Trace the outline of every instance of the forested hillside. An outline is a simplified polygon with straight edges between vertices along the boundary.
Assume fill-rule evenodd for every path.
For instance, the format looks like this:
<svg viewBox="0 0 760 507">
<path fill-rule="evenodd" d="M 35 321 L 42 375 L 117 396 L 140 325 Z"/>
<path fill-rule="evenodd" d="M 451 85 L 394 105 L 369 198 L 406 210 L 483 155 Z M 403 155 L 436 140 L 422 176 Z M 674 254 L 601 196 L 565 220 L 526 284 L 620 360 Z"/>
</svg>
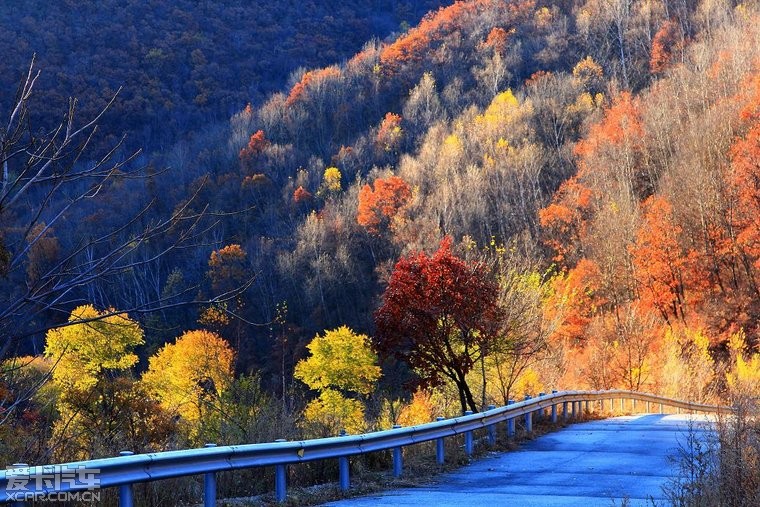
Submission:
<svg viewBox="0 0 760 507">
<path fill-rule="evenodd" d="M 428 11 L 442 4 L 432 0 L 409 2 L 354 0 L 335 2 L 317 1 L 293 2 L 210 1 L 198 2 L 189 0 L 71 1 L 20 0 L 0 3 L 0 43 L 4 57 L 0 63 L 0 86 L 7 91 L 0 99 L 4 111 L 10 106 L 18 80 L 34 54 L 43 72 L 35 99 L 35 126 L 49 128 L 56 123 L 71 97 L 78 97 L 85 116 L 97 113 L 120 87 L 123 91 L 101 124 L 108 140 L 127 134 L 127 147 L 151 152 L 163 150 L 179 139 L 223 121 L 247 103 L 259 103 L 270 93 L 285 86 L 291 73 L 302 67 L 313 67 L 341 61 L 353 55 L 367 40 L 384 38 L 417 21 Z"/>
<path fill-rule="evenodd" d="M 186 445 L 325 435 L 420 422 L 555 388 L 627 388 L 699 401 L 757 395 L 760 372 L 760 18 L 757 2 L 640 0 L 470 0 L 435 9 L 393 39 L 371 40 L 347 60 L 338 51 L 352 44 L 327 37 L 335 25 L 358 39 L 375 23 L 414 17 L 414 9 L 389 11 L 383 2 L 357 2 L 356 12 L 380 8 L 382 17 L 330 12 L 331 21 L 315 27 L 310 4 L 303 8 L 309 25 L 280 21 L 277 34 L 262 13 L 253 24 L 240 23 L 247 6 L 225 9 L 181 49 L 212 78 L 194 78 L 191 66 L 159 72 L 156 88 L 94 68 L 79 75 L 85 94 L 125 85 L 124 95 L 141 101 L 113 104 L 98 143 L 138 124 L 149 145 L 166 117 L 185 138 L 157 152 L 146 167 L 131 160 L 104 175 L 96 192 L 76 178 L 63 190 L 42 179 L 22 198 L 0 207 L 0 272 L 9 303 L 24 298 L 31 288 L 61 283 L 110 252 L 120 255 L 110 269 L 79 282 L 30 319 L 19 310 L 0 315 L 1 328 L 15 344 L 6 348 L 3 431 L 16 436 L 0 453 L 12 456 L 89 457 L 128 447 L 137 451 Z M 293 61 L 308 63 L 326 47 L 336 48 L 331 64 L 299 71 L 285 87 L 273 76 L 288 73 Z M 240 104 L 226 123 L 205 129 L 198 119 L 219 117 Z M 164 24 L 165 1 L 139 7 Z M 50 74 L 35 83 L 41 97 L 52 90 Z M 151 422 L 124 435 L 122 422 L 147 420 Z M 104 410 L 105 393 L 127 401 Z M 155 43 L 140 42 L 156 54 L 175 54 Z M 67 168 L 89 159 L 72 150 Z M 238 40 L 235 49 L 207 41 Z M 264 36 L 275 49 L 255 49 Z M 88 371 L 75 382 L 65 371 Z M 41 77 L 50 72 L 40 58 Z"/>
</svg>

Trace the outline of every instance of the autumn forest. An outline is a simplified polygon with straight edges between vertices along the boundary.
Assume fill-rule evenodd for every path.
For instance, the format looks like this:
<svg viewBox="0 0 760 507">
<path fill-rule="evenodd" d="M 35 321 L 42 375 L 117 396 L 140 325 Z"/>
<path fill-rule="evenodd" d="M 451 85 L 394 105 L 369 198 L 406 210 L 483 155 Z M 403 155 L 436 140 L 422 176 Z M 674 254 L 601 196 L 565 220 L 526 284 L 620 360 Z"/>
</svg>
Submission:
<svg viewBox="0 0 760 507">
<path fill-rule="evenodd" d="M 469 0 L 450 2 L 345 1 L 336 9 L 327 2 L 167 1 L 22 1 L 0 5 L 0 116 L 0 455 L 5 462 L 47 463 L 198 446 L 330 436 L 421 423 L 556 389 L 630 389 L 701 402 L 724 403 L 760 396 L 760 8 L 754 0 Z M 168 502 L 155 492 L 152 505 Z"/>
</svg>

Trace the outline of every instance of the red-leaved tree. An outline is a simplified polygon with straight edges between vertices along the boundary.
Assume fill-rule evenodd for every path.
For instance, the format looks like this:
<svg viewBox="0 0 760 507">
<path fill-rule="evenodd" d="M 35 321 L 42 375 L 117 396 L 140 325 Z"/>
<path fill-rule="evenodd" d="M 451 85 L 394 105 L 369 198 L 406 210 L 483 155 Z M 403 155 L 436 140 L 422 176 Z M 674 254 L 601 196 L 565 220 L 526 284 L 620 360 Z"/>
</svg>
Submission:
<svg viewBox="0 0 760 507">
<path fill-rule="evenodd" d="M 446 237 L 432 257 L 420 252 L 401 259 L 396 264 L 383 298 L 383 304 L 375 313 L 376 334 L 374 339 L 375 347 L 381 356 L 394 357 L 407 363 L 419 376 L 423 384 L 429 386 L 441 385 L 447 378 L 457 386 L 462 410 L 478 410 L 466 377 L 476 362 L 488 354 L 490 349 L 501 334 L 503 313 L 497 302 L 498 288 L 481 264 L 467 262 L 454 255 L 451 250 L 451 239 Z"/>
</svg>

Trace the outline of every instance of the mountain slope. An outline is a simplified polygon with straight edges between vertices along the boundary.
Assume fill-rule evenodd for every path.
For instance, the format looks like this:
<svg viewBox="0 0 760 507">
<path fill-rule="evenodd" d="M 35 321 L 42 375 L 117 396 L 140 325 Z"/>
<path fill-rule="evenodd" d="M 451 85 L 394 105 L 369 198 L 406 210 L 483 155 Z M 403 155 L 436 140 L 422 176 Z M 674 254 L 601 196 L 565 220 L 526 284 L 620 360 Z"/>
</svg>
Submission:
<svg viewBox="0 0 760 507">
<path fill-rule="evenodd" d="M 0 4 L 0 47 L 5 55 L 0 65 L 0 85 L 9 92 L 0 97 L 0 106 L 9 107 L 18 80 L 35 53 L 41 71 L 35 121 L 48 129 L 72 96 L 80 99 L 83 116 L 90 116 L 103 106 L 120 86 L 123 92 L 102 125 L 116 139 L 125 131 L 129 149 L 161 150 L 191 131 L 205 128 L 210 123 L 225 120 L 248 102 L 257 103 L 269 93 L 286 85 L 289 74 L 302 66 L 318 66 L 348 57 L 373 37 L 383 38 L 399 29 L 400 23 L 414 23 L 427 11 L 441 4 L 435 1 L 407 2 L 356 0 L 341 2 L 339 8 L 326 1 L 291 2 L 209 1 L 200 3 L 188 0 L 60 1 L 22 0 Z"/>
</svg>

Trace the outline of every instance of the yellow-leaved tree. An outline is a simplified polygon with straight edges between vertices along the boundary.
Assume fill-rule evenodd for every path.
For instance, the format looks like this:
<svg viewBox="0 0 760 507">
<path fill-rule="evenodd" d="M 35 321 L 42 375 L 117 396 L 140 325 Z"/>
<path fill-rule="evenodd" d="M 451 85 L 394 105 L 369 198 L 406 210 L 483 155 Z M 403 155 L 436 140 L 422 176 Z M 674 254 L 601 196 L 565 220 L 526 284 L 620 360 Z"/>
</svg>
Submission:
<svg viewBox="0 0 760 507">
<path fill-rule="evenodd" d="M 693 329 L 684 325 L 676 325 L 665 329 L 662 348 L 658 355 L 662 363 L 659 378 L 659 392 L 665 396 L 699 402 L 709 401 L 710 387 L 714 379 L 714 361 L 709 350 L 710 339 L 700 327 Z"/>
<path fill-rule="evenodd" d="M 22 356 L 0 361 L 0 412 L 0 418 L 3 422 L 0 426 L 0 459 L 11 463 L 15 461 L 39 462 L 45 459 L 46 444 L 49 439 L 56 413 L 57 391 L 49 380 L 52 369 L 52 362 L 41 356 Z"/>
<path fill-rule="evenodd" d="M 78 307 L 72 311 L 69 321 L 78 323 L 48 331 L 44 353 L 55 365 L 53 372 L 53 381 L 63 389 L 64 396 L 68 389 L 86 390 L 95 386 L 100 378 L 108 371 L 126 370 L 134 365 L 139 358 L 132 352 L 135 347 L 144 343 L 143 332 L 138 323 L 132 320 L 125 313 L 116 313 L 112 308 L 101 312 L 90 305 Z"/>
<path fill-rule="evenodd" d="M 330 194 L 334 194 L 340 192 L 342 188 L 341 179 L 342 181 L 342 175 L 340 171 L 337 167 L 327 167 L 323 174 L 323 180 L 318 194 L 323 197 Z"/>
<path fill-rule="evenodd" d="M 48 447 L 55 449 L 55 459 L 86 459 L 111 455 L 121 449 L 129 449 L 139 452 L 161 450 L 174 428 L 173 422 L 139 386 L 128 371 L 139 360 L 132 350 L 144 342 L 143 332 L 138 323 L 125 314 L 109 309 L 100 312 L 91 305 L 77 307 L 71 314 L 68 326 L 47 331 L 44 355 L 53 365 L 52 382 L 58 397 L 56 405 L 58 416 L 53 428 L 52 441 Z"/>
<path fill-rule="evenodd" d="M 304 418 L 309 423 L 308 427 L 317 436 L 329 436 L 334 435 L 343 429 L 352 434 L 360 433 L 365 430 L 364 405 L 361 400 L 347 398 L 334 389 L 323 389 L 319 397 L 309 402 L 304 411 Z"/>
<path fill-rule="evenodd" d="M 730 369 L 726 374 L 726 380 L 733 396 L 740 396 L 757 397 L 760 393 L 760 353 L 746 353 L 747 348 L 746 335 L 742 329 L 732 335 L 729 340 L 729 346 L 731 357 Z"/>
<path fill-rule="evenodd" d="M 305 411 L 305 418 L 315 432 L 327 435 L 334 434 L 343 428 L 352 433 L 362 432 L 366 426 L 364 418 L 364 403 L 358 398 L 371 394 L 381 374 L 376 355 L 371 349 L 369 339 L 366 335 L 357 334 L 347 327 L 343 326 L 326 332 L 323 336 L 318 335 L 306 346 L 311 354 L 309 358 L 299 361 L 295 368 L 294 376 L 314 390 L 320 391 L 320 397 L 310 402 Z"/>
<path fill-rule="evenodd" d="M 142 381 L 148 391 L 157 397 L 161 405 L 168 413 L 180 416 L 188 435 L 192 439 L 198 436 L 206 414 L 212 413 L 219 408 L 220 395 L 229 387 L 233 379 L 233 368 L 234 352 L 228 343 L 217 334 L 204 330 L 187 331 L 173 343 L 167 344 L 149 359 L 149 367 L 142 377 Z"/>
<path fill-rule="evenodd" d="M 430 393 L 423 390 L 417 390 L 413 395 L 412 400 L 401 408 L 397 423 L 405 427 L 428 423 L 433 421 L 436 408 Z"/>
</svg>

